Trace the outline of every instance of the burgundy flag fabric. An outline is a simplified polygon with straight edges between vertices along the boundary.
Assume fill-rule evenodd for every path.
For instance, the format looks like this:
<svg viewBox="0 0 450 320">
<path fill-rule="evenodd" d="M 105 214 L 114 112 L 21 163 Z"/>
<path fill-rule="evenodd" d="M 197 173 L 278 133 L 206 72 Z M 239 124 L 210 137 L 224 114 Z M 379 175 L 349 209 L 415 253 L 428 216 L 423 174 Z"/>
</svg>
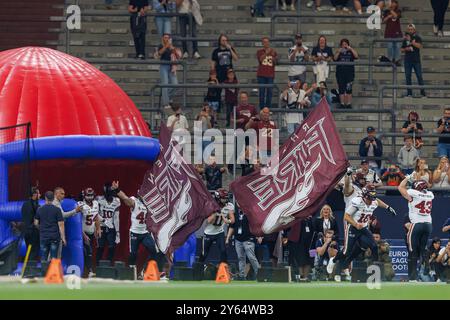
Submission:
<svg viewBox="0 0 450 320">
<path fill-rule="evenodd" d="M 146 174 L 138 193 L 148 210 L 146 221 L 148 229 L 152 232 L 159 249 L 164 253 L 170 253 L 183 244 L 191 234 L 201 227 L 204 220 L 212 213 L 219 210 L 219 206 L 208 191 L 193 165 L 187 164 L 182 156 L 176 148 L 177 142 L 171 139 L 171 132 L 162 122 L 159 140 L 161 149 L 158 157 Z"/>
<path fill-rule="evenodd" d="M 264 175 L 261 171 L 256 171 L 250 175 L 239 178 L 231 184 L 231 189 L 239 206 L 248 217 L 251 231 L 254 235 L 260 236 L 288 228 L 296 222 L 310 215 L 314 215 L 345 172 L 349 164 L 338 134 L 334 120 L 326 100 L 322 99 L 301 125 L 286 141 L 279 151 L 279 164 L 271 164 L 271 174 Z"/>
</svg>

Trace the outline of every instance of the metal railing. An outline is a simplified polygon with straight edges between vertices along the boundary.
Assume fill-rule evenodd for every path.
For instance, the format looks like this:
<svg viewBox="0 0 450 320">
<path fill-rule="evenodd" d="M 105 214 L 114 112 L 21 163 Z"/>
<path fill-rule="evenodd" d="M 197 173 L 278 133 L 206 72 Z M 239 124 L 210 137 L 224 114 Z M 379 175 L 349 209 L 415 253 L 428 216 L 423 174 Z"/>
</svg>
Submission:
<svg viewBox="0 0 450 320">
<path fill-rule="evenodd" d="M 350 14 L 341 16 L 333 14 L 317 14 L 315 13 L 307 14 L 285 13 L 275 12 L 271 14 L 270 29 L 270 37 L 275 37 L 275 22 L 277 18 L 297 18 L 297 22 L 296 33 L 300 33 L 301 22 L 301 18 L 324 18 L 331 19 L 329 18 L 336 19 L 364 19 L 364 23 L 367 18 L 368 14 L 364 14 L 360 15 L 356 14 Z"/>
<path fill-rule="evenodd" d="M 84 11 L 81 16 L 82 17 L 130 17 L 130 13 L 116 13 L 112 12 Z M 189 25 L 192 26 L 193 18 L 192 14 L 184 13 L 161 13 L 149 12 L 145 14 L 148 17 L 188 17 Z M 70 32 L 66 22 L 65 31 L 65 50 L 68 55 L 70 52 Z M 178 33 L 178 20 L 177 18 L 176 27 L 176 33 Z M 63 16 L 62 22 L 67 20 L 67 16 Z M 190 35 L 193 36 L 193 30 L 194 29 L 190 28 Z"/>
<path fill-rule="evenodd" d="M 395 142 L 395 138 L 405 137 L 406 136 L 411 136 L 411 134 L 410 133 L 392 132 L 380 132 L 377 136 L 378 138 L 391 137 L 394 142 Z M 442 134 L 436 133 L 427 133 L 423 132 L 415 135 L 418 136 L 423 137 L 438 138 L 442 137 Z M 396 157 L 397 153 L 396 143 L 392 143 L 392 157 Z"/>
<path fill-rule="evenodd" d="M 183 37 L 175 35 L 173 35 L 172 38 L 175 41 L 195 41 L 216 42 L 217 44 L 218 37 L 205 36 L 189 37 Z M 250 36 L 236 36 L 229 35 L 231 36 L 227 36 L 228 40 L 232 42 L 246 41 L 253 42 L 261 42 L 262 37 Z M 294 40 L 292 36 L 289 37 L 285 36 L 281 36 L 277 37 L 269 37 L 270 42 L 293 42 L 293 39 Z"/>
</svg>

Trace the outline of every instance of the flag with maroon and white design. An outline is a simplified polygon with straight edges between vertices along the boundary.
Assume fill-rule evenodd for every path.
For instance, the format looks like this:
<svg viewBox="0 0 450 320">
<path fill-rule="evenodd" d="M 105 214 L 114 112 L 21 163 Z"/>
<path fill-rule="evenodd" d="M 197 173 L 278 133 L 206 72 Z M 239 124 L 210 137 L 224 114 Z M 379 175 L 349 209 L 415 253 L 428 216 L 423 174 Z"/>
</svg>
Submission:
<svg viewBox="0 0 450 320">
<path fill-rule="evenodd" d="M 146 221 L 148 230 L 152 232 L 158 247 L 163 253 L 170 253 L 183 244 L 191 234 L 201 227 L 204 220 L 212 213 L 219 210 L 218 205 L 206 188 L 201 178 L 192 164 L 187 164 L 177 148 L 177 142 L 171 139 L 171 132 L 162 122 L 160 133 L 160 152 L 158 157 L 146 174 L 138 193 L 148 211 Z"/>
<path fill-rule="evenodd" d="M 291 135 L 280 149 L 277 163 L 271 160 L 269 173 L 260 171 L 256 171 L 250 175 L 239 178 L 231 184 L 231 189 L 239 206 L 248 217 L 251 232 L 255 235 L 269 234 L 289 227 L 297 221 L 315 214 L 345 172 L 349 164 L 332 115 L 326 100 L 322 99 L 321 101 L 302 123 L 296 131 Z"/>
</svg>

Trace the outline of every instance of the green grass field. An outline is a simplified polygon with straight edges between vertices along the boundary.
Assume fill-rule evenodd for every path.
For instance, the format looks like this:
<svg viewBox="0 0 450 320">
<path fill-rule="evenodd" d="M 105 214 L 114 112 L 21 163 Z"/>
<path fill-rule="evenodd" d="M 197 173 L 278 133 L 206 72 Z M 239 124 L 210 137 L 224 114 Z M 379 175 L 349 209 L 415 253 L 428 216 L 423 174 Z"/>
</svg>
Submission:
<svg viewBox="0 0 450 320">
<path fill-rule="evenodd" d="M 235 300 L 244 299 L 256 300 L 267 299 L 310 299 L 314 300 L 329 299 L 426 299 L 450 299 L 450 284 L 440 283 L 382 283 L 379 290 L 375 289 L 369 290 L 365 284 L 339 283 L 288 283 L 284 284 L 278 283 L 235 282 L 228 284 L 216 284 L 212 281 L 192 282 L 172 282 L 165 283 L 82 283 L 80 290 L 70 290 L 64 285 L 46 285 L 42 283 L 33 283 L 23 284 L 16 282 L 8 282 L 0 283 L 0 299 L 104 299 L 108 300 L 119 299 L 163 299 L 186 300 L 212 300 L 217 299 L 224 300 L 231 299 Z"/>
</svg>

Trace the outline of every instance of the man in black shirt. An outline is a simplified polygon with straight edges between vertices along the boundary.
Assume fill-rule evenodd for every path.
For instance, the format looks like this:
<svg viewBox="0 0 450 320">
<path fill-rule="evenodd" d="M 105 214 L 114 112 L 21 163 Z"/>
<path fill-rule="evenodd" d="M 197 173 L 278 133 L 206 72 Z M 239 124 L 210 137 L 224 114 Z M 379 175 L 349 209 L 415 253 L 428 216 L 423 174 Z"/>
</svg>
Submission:
<svg viewBox="0 0 450 320">
<path fill-rule="evenodd" d="M 39 229 L 40 233 L 41 260 L 47 260 L 50 253 L 50 259 L 58 258 L 58 252 L 61 240 L 64 246 L 66 243 L 64 224 L 64 220 L 61 209 L 52 204 L 54 200 L 54 193 L 51 191 L 46 191 L 45 196 L 46 204 L 39 208 L 35 217 L 35 226 Z"/>
<path fill-rule="evenodd" d="M 226 244 L 228 244 L 230 238 L 234 233 L 235 243 L 235 247 L 238 258 L 239 266 L 239 280 L 245 280 L 245 273 L 246 259 L 247 257 L 253 269 L 255 278 L 260 267 L 255 252 L 255 237 L 251 234 L 247 217 L 242 211 L 241 209 L 237 207 L 237 215 L 234 223 L 230 226 L 226 240 Z"/>
<path fill-rule="evenodd" d="M 205 167 L 204 172 L 208 190 L 217 190 L 222 187 L 222 176 L 225 171 L 226 173 L 226 168 L 224 167 L 219 167 L 216 162 L 215 157 L 212 156 L 210 159 L 210 163 Z"/>
<path fill-rule="evenodd" d="M 213 51 L 211 59 L 211 69 L 216 71 L 217 78 L 219 83 L 223 83 L 227 78 L 227 71 L 229 68 L 233 69 L 233 60 L 236 61 L 238 60 L 237 52 L 228 42 L 228 38 L 223 34 L 219 36 L 218 43 L 218 47 Z"/>
<path fill-rule="evenodd" d="M 31 195 L 29 199 L 23 203 L 21 211 L 22 215 L 22 220 L 24 228 L 24 237 L 27 248 L 31 246 L 29 260 L 36 260 L 39 254 L 40 241 L 39 240 L 39 230 L 34 226 L 34 221 L 39 205 L 38 201 L 40 197 L 40 193 L 38 188 L 34 187 L 31 190 Z"/>
<path fill-rule="evenodd" d="M 145 42 L 147 27 L 147 19 L 146 14 L 149 5 L 148 0 L 129 0 L 128 12 L 131 14 L 130 19 L 130 24 L 135 46 L 136 54 L 136 58 L 141 59 L 145 59 Z"/>
<path fill-rule="evenodd" d="M 437 149 L 439 156 L 440 157 L 447 156 L 445 157 L 450 158 L 450 107 L 446 107 L 448 108 L 445 108 L 443 118 L 440 119 L 437 123 L 437 127 L 436 132 L 442 135 L 439 138 Z"/>
<path fill-rule="evenodd" d="M 407 86 L 412 84 L 411 75 L 412 77 L 412 70 L 414 69 L 419 85 L 424 85 L 422 74 L 421 59 L 420 54 L 420 50 L 423 46 L 421 37 L 416 33 L 416 29 L 414 24 L 408 24 L 408 30 L 405 35 L 402 45 L 401 50 L 404 54 L 404 65 L 406 81 Z M 407 88 L 407 97 L 412 97 L 412 90 Z M 421 89 L 421 93 L 422 97 L 426 98 L 425 90 Z"/>
</svg>

